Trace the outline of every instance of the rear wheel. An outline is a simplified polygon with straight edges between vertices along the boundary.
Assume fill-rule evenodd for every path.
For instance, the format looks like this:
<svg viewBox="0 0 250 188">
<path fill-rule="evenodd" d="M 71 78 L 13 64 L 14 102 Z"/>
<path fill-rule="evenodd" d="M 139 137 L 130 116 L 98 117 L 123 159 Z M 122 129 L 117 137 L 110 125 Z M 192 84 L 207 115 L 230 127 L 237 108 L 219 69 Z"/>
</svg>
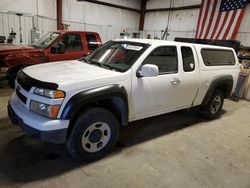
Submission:
<svg viewBox="0 0 250 188">
<path fill-rule="evenodd" d="M 224 94 L 222 90 L 218 89 L 217 89 L 209 100 L 207 104 L 206 105 L 202 107 L 202 114 L 205 118 L 210 119 L 212 119 L 218 117 L 221 113 L 222 108 L 224 103 Z"/>
<path fill-rule="evenodd" d="M 119 135 L 119 123 L 115 116 L 109 111 L 105 109 L 101 108 L 91 108 L 80 115 L 73 126 L 74 126 L 66 142 L 67 148 L 70 154 L 76 159 L 80 161 L 90 161 L 98 159 L 104 156 L 110 152 L 114 147 Z"/>
</svg>

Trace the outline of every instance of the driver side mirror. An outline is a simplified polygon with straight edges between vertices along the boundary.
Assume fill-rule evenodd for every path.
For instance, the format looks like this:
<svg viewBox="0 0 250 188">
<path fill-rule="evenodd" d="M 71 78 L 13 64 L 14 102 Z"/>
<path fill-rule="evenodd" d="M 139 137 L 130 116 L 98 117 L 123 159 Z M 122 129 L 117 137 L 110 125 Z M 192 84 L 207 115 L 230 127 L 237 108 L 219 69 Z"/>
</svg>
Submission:
<svg viewBox="0 0 250 188">
<path fill-rule="evenodd" d="M 65 44 L 63 42 L 59 42 L 54 44 L 53 45 L 51 49 L 51 52 L 54 53 L 64 53 L 65 51 Z"/>
<path fill-rule="evenodd" d="M 140 77 L 155 77 L 159 75 L 159 69 L 157 65 L 151 64 L 146 64 L 142 66 L 141 71 L 138 72 L 137 76 Z"/>
</svg>

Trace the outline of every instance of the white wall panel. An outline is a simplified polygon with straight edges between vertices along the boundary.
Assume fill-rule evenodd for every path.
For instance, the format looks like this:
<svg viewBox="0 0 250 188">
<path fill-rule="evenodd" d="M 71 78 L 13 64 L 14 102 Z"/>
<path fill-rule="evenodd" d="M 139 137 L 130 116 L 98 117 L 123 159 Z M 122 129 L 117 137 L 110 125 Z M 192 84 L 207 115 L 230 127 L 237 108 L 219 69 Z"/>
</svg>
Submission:
<svg viewBox="0 0 250 188">
<path fill-rule="evenodd" d="M 31 14 L 32 16 L 35 15 L 45 16 L 56 19 L 56 0 L 1 0 L 0 3 L 0 12 L 4 12 L 13 11 Z M 38 14 L 37 12 L 38 10 Z"/>
<path fill-rule="evenodd" d="M 36 1 L 34 0 L 1 0 L 0 3 L 0 12 L 16 11 L 19 12 L 34 14 L 36 14 Z"/>
<path fill-rule="evenodd" d="M 63 5 L 62 9 L 63 15 L 63 23 L 69 24 L 69 30 L 94 31 L 99 32 L 104 42 L 113 38 L 118 38 L 123 29 L 128 28 L 129 31 L 137 31 L 139 22 L 139 13 L 131 11 L 109 7 L 92 3 L 84 2 L 78 2 L 75 0 L 63 0 Z M 22 16 L 22 20 L 21 27 L 22 25 L 23 44 L 30 44 L 30 29 L 32 29 L 32 16 L 35 16 L 35 23 L 40 31 L 41 35 L 42 35 L 51 30 L 56 30 L 56 0 L 0 0 L 0 35 L 4 35 L 8 37 L 12 27 L 17 34 L 16 43 L 19 44 L 19 25 L 18 16 L 6 14 L 9 11 L 15 11 L 29 14 L 29 16 Z M 140 9 L 140 0 L 106 0 L 106 2 L 138 9 Z M 37 15 L 39 15 L 38 20 Z"/>
<path fill-rule="evenodd" d="M 245 11 L 242 21 L 241 25 L 240 26 L 238 34 L 236 38 L 237 40 L 241 41 L 241 43 L 245 46 L 250 46 L 250 4 L 248 4 Z"/>
<path fill-rule="evenodd" d="M 19 33 L 20 26 L 19 17 L 10 13 L 10 12 L 19 12 L 25 14 L 21 18 L 21 31 L 23 43 L 21 44 L 30 44 L 31 42 L 30 35 L 30 31 L 33 26 L 32 18 L 34 18 L 36 26 L 38 22 L 38 28 L 42 34 L 52 30 L 56 30 L 56 0 L 1 0 L 0 3 L 0 31 L 0 35 L 4 35 L 7 39 L 12 29 L 17 33 L 14 43 L 19 44 L 20 38 L 20 31 Z M 37 16 L 39 17 L 37 20 Z"/>
<path fill-rule="evenodd" d="M 69 30 L 80 30 L 97 31 L 101 36 L 103 43 L 113 38 L 118 38 L 123 29 L 127 28 L 132 31 L 138 31 L 139 19 L 139 13 L 131 11 L 105 6 L 92 3 L 84 2 L 78 2 L 75 0 L 63 0 L 63 23 L 66 23 L 70 25 Z M 140 4 L 140 0 L 131 0 L 127 1 L 123 0 L 110 0 L 106 2 L 134 8 L 139 8 Z"/>
<path fill-rule="evenodd" d="M 188 10 L 171 11 L 169 15 L 169 11 L 155 12 L 147 12 L 145 17 L 145 21 L 144 28 L 145 29 L 144 34 L 148 34 L 147 33 L 151 34 L 152 38 L 156 37 L 160 39 L 162 35 L 168 24 L 169 31 L 169 34 L 167 38 L 169 40 L 174 40 L 175 37 L 194 37 L 197 22 L 199 14 L 199 9 L 190 9 Z M 149 0 L 147 4 L 147 9 L 168 8 L 170 7 L 170 0 Z M 172 3 L 171 7 L 178 7 L 196 5 L 201 3 L 201 0 L 191 0 L 187 1 L 183 0 L 173 0 Z M 168 22 L 168 16 L 169 18 L 170 16 L 169 23 Z"/>
<path fill-rule="evenodd" d="M 37 1 L 38 3 L 38 15 L 43 16 L 50 17 L 48 18 L 56 19 L 56 0 L 34 0 L 32 1 Z"/>
<path fill-rule="evenodd" d="M 188 37 L 186 36 L 194 37 L 194 35 L 199 13 L 199 9 L 191 9 L 189 10 L 175 11 L 171 12 L 170 16 L 169 25 L 169 34 L 168 38 L 169 40 L 173 40 L 175 36 L 176 37 Z M 168 10 L 163 12 L 150 12 L 146 13 L 145 20 L 144 29 L 149 32 L 149 35 L 151 30 L 151 33 L 152 37 L 156 37 L 160 38 L 161 36 L 161 30 L 165 30 L 167 26 L 168 18 L 169 14 Z"/>
</svg>

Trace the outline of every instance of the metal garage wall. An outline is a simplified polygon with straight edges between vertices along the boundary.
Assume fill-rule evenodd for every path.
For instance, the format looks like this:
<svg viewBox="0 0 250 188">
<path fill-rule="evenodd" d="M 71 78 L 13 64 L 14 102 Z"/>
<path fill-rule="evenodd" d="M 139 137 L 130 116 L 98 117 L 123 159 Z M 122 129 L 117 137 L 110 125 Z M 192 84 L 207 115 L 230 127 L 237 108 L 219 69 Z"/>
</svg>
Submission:
<svg viewBox="0 0 250 188">
<path fill-rule="evenodd" d="M 132 31 L 138 31 L 139 17 L 139 13 L 131 11 L 119 9 L 111 7 L 85 2 L 78 2 L 75 0 L 63 0 L 63 23 L 69 24 L 69 30 L 79 30 L 94 31 L 99 32 L 104 43 L 105 42 L 114 38 L 119 38 L 121 32 L 126 28 Z M 124 6 L 140 9 L 140 0 L 108 0 L 104 1 L 107 2 Z"/>
<path fill-rule="evenodd" d="M 188 10 L 174 11 L 170 13 L 169 32 L 168 40 L 172 40 L 176 37 L 189 37 L 193 38 L 195 36 L 196 26 L 198 19 L 199 13 L 199 9 L 192 9 Z M 165 11 L 163 12 L 147 12 L 145 18 L 144 30 L 144 35 L 147 33 L 151 34 L 152 37 L 161 37 L 167 25 L 168 18 L 169 12 Z M 250 4 L 248 4 L 237 36 L 237 40 L 241 41 L 242 44 L 246 46 L 250 46 Z M 147 4 L 147 9 L 168 8 L 170 4 L 170 0 L 149 0 Z M 172 6 L 173 7 L 177 7 L 195 5 L 200 4 L 202 0 L 191 0 L 187 1 L 183 0 L 174 0 Z"/>
<path fill-rule="evenodd" d="M 21 24 L 23 44 L 30 44 L 31 42 L 30 35 L 30 31 L 33 27 L 33 23 L 40 31 L 41 35 L 42 35 L 51 30 L 56 30 L 56 0 L 5 0 L 0 2 L 0 35 L 4 35 L 7 39 L 12 29 L 17 33 L 14 43 L 19 44 L 20 39 L 19 30 L 20 25 L 19 22 L 19 17 L 9 11 L 24 13 L 24 15 L 20 17 L 21 19 Z"/>
<path fill-rule="evenodd" d="M 198 20 L 199 10 L 197 9 L 193 9 L 191 10 L 187 10 L 175 11 L 170 14 L 169 27 L 169 33 L 168 40 L 172 40 L 176 37 L 195 37 L 196 20 Z M 145 27 L 144 25 L 145 33 L 150 33 L 152 37 L 156 37 L 161 38 L 161 37 L 163 33 L 166 28 L 168 19 L 169 12 L 167 11 L 165 12 L 150 12 L 146 13 L 145 20 Z"/>
<path fill-rule="evenodd" d="M 237 36 L 237 40 L 241 41 L 241 43 L 245 46 L 250 46 L 250 4 L 248 4 L 245 11 L 239 31 Z"/>
<path fill-rule="evenodd" d="M 145 23 L 144 25 L 145 33 L 148 33 L 152 35 L 152 37 L 156 37 L 160 38 L 162 36 L 163 32 L 166 28 L 168 20 L 168 16 L 170 15 L 169 24 L 169 33 L 168 40 L 172 40 L 176 37 L 194 37 L 195 33 L 196 23 L 198 19 L 199 11 L 199 9 L 189 9 L 191 10 L 186 10 L 174 11 L 169 13 L 169 11 L 155 12 L 147 12 L 145 16 Z M 153 1 L 148 1 L 147 5 L 147 9 L 168 8 L 170 7 L 170 0 L 155 0 Z M 173 0 L 171 6 L 174 7 L 180 7 L 185 6 L 196 5 L 201 3 L 201 0 L 191 0 L 187 1 L 181 0 Z"/>
<path fill-rule="evenodd" d="M 19 24 L 19 17 L 15 15 L 6 13 L 0 12 L 0 26 L 1 24 L 0 31 L 0 35 L 6 36 L 7 39 L 9 35 L 9 34 L 12 30 L 17 33 L 15 43 L 19 43 L 20 39 L 19 30 L 20 25 Z M 30 35 L 29 37 L 30 30 L 32 27 L 32 17 L 26 16 L 22 16 L 20 17 L 21 19 L 22 39 L 24 44 L 28 44 L 30 40 Z"/>
<path fill-rule="evenodd" d="M 121 32 L 126 28 L 130 31 L 138 31 L 139 13 L 110 7 L 86 2 L 78 2 L 75 0 L 63 0 L 63 23 L 70 25 L 69 30 L 95 31 L 101 34 L 103 42 L 105 42 L 113 38 L 118 38 Z M 25 16 L 21 16 L 21 21 L 23 44 L 31 44 L 30 35 L 30 31 L 33 26 L 32 21 L 32 17 L 34 17 L 34 24 L 40 31 L 41 35 L 42 35 L 51 30 L 56 30 L 56 0 L 5 0 L 0 2 L 0 35 L 4 35 L 7 39 L 12 28 L 17 33 L 17 37 L 15 43 L 19 44 L 19 23 L 18 16 L 7 13 L 10 11 L 25 13 Z M 140 9 L 140 0 L 107 0 L 104 2 L 107 2 L 124 6 Z"/>
</svg>

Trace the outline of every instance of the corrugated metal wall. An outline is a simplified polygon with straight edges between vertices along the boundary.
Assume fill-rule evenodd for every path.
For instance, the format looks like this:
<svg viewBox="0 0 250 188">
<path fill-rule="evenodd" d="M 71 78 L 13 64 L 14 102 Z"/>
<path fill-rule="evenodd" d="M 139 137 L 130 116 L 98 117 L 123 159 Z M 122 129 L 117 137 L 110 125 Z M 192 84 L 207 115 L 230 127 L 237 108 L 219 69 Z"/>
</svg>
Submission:
<svg viewBox="0 0 250 188">
<path fill-rule="evenodd" d="M 139 18 L 139 14 L 135 12 L 104 6 L 86 2 L 78 2 L 75 0 L 63 0 L 63 22 L 70 25 L 69 30 L 85 30 L 99 32 L 104 42 L 113 38 L 118 38 L 123 29 L 126 29 L 130 32 L 138 32 Z M 21 24 L 23 39 L 23 44 L 30 44 L 30 29 L 32 29 L 32 17 L 34 17 L 35 26 L 38 22 L 38 27 L 42 35 L 51 30 L 56 30 L 56 0 L 0 0 L 0 35 L 8 36 L 12 28 L 17 34 L 16 43 L 19 44 L 19 18 L 15 15 L 7 13 L 9 11 L 15 11 L 29 14 L 25 16 L 21 16 Z M 170 28 L 168 40 L 172 40 L 176 37 L 194 37 L 199 13 L 199 9 L 191 9 L 189 10 L 173 11 L 170 15 L 169 29 Z M 166 27 L 169 13 L 167 10 L 163 12 L 147 12 L 145 18 L 143 37 L 148 33 L 153 37 L 161 37 Z M 237 38 L 243 45 L 250 46 L 250 4 L 248 4 L 245 13 Z M 107 2 L 130 7 L 140 9 L 140 0 L 107 0 L 104 2 Z M 160 8 L 167 8 L 170 4 L 170 0 L 149 0 L 147 4 L 147 9 Z M 177 7 L 201 4 L 201 0 L 173 0 L 172 7 Z"/>
<path fill-rule="evenodd" d="M 70 25 L 68 30 L 94 31 L 100 33 L 103 43 L 113 38 L 119 38 L 121 31 L 126 28 L 131 31 L 138 31 L 139 13 L 134 12 L 85 2 L 78 2 L 75 0 L 63 0 L 63 23 Z M 32 20 L 33 19 L 36 26 L 38 22 L 38 28 L 41 34 L 42 35 L 51 30 L 56 30 L 56 0 L 5 0 L 0 2 L 0 35 L 8 36 L 12 29 L 18 34 L 14 43 L 19 44 L 20 39 L 19 36 L 19 31 L 20 25 L 18 16 L 8 13 L 9 11 L 13 11 L 25 13 L 21 18 L 21 24 L 23 43 L 21 44 L 31 44 L 30 31 L 33 27 Z M 130 7 L 140 9 L 140 0 L 108 0 L 107 2 Z"/>
<path fill-rule="evenodd" d="M 172 40 L 176 37 L 194 37 L 196 30 L 196 26 L 198 19 L 199 13 L 199 9 L 192 9 L 188 10 L 174 11 L 170 13 L 169 28 L 169 33 L 168 40 Z M 152 34 L 152 37 L 156 36 L 158 37 L 162 35 L 162 30 L 166 29 L 169 12 L 165 11 L 163 12 L 150 12 L 146 13 L 145 24 L 144 28 L 146 33 Z M 237 36 L 237 40 L 241 41 L 242 44 L 246 46 L 250 46 L 250 4 L 248 4 L 246 8 L 244 16 Z M 147 9 L 166 8 L 170 8 L 170 0 L 150 0 L 147 4 Z M 196 5 L 201 3 L 201 0 L 188 0 L 190 1 L 182 0 L 173 0 L 172 7 L 179 7 L 183 6 Z"/>
</svg>

